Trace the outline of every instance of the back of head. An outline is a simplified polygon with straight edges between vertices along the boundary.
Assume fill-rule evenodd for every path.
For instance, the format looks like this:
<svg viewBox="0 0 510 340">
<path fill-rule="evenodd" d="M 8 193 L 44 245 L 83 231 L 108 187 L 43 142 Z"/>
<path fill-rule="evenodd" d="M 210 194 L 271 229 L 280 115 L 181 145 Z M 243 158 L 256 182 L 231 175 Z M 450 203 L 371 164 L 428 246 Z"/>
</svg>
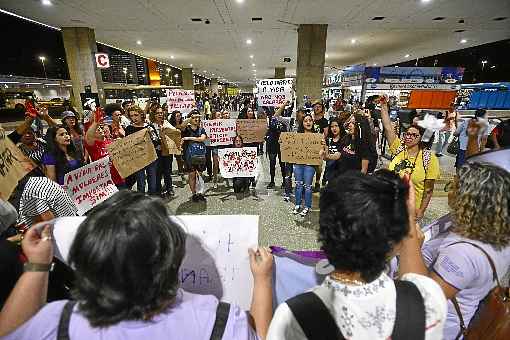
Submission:
<svg viewBox="0 0 510 340">
<path fill-rule="evenodd" d="M 337 270 L 349 272 L 359 272 L 362 278 L 368 282 L 378 277 L 385 267 L 386 259 L 390 254 L 395 246 L 407 235 L 409 228 L 406 201 L 408 186 L 395 174 L 387 170 L 381 170 L 372 175 L 365 175 L 358 171 L 354 172 L 349 172 L 330 181 L 321 193 L 320 202 L 320 221 L 319 240 L 330 262 Z"/>
<path fill-rule="evenodd" d="M 110 103 L 105 106 L 104 109 L 106 115 L 110 116 L 114 113 L 112 112 L 118 111 L 122 112 L 122 108 L 120 104 L 116 103 Z"/>
<path fill-rule="evenodd" d="M 470 162 L 463 165 L 458 171 L 458 182 L 453 189 L 454 195 L 452 205 L 452 216 L 455 223 L 455 232 L 467 238 L 490 244 L 498 248 L 510 245 L 510 173 L 495 165 L 487 163 Z"/>
<path fill-rule="evenodd" d="M 487 113 L 485 109 L 477 109 L 475 112 L 475 117 L 478 118 L 483 118 L 486 114 Z"/>
<path fill-rule="evenodd" d="M 171 220 L 162 201 L 136 192 L 122 190 L 118 192 L 110 198 L 90 211 L 85 221 L 81 224 L 71 247 L 69 260 L 76 270 L 76 282 L 73 296 L 80 304 L 80 310 L 94 327 L 109 326 L 124 320 L 148 320 L 168 307 L 175 297 L 179 285 L 177 274 L 185 252 L 185 235 L 177 223 Z"/>
</svg>

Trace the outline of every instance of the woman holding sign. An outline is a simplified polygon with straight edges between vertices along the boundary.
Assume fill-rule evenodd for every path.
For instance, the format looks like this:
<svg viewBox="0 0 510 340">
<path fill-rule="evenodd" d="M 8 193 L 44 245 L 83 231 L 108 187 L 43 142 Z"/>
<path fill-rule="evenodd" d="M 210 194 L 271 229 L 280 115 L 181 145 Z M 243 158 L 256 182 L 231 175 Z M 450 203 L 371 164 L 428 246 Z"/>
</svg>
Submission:
<svg viewBox="0 0 510 340">
<path fill-rule="evenodd" d="M 160 140 L 159 144 L 156 148 L 156 152 L 158 157 L 157 161 L 156 184 L 157 192 L 161 194 L 162 197 L 171 197 L 175 196 L 172 185 L 171 168 L 173 159 L 173 155 L 162 155 L 162 145 L 164 136 L 163 131 L 165 129 L 175 129 L 164 117 L 163 108 L 158 104 L 154 104 L 151 108 L 149 115 L 150 120 L 155 128 L 156 133 Z M 165 191 L 162 192 L 161 182 L 163 176 L 165 184 Z"/>
<path fill-rule="evenodd" d="M 52 180 L 62 185 L 64 184 L 64 178 L 65 174 L 82 166 L 83 161 L 82 154 L 77 149 L 71 140 L 71 136 L 70 133 L 66 127 L 62 125 L 57 125 L 59 126 L 49 128 L 46 135 L 47 149 L 46 153 L 42 156 L 42 163 L 44 166 L 45 175 Z"/>
<path fill-rule="evenodd" d="M 303 164 L 294 164 L 293 168 L 294 172 L 296 186 L 295 191 L 295 207 L 292 214 L 300 214 L 303 218 L 307 215 L 311 208 L 312 204 L 312 184 L 315 173 L 315 166 Z M 305 114 L 303 120 L 298 129 L 298 133 L 314 133 L 314 120 L 311 114 Z M 301 205 L 303 196 L 304 194 L 304 207 L 301 211 Z"/>
</svg>

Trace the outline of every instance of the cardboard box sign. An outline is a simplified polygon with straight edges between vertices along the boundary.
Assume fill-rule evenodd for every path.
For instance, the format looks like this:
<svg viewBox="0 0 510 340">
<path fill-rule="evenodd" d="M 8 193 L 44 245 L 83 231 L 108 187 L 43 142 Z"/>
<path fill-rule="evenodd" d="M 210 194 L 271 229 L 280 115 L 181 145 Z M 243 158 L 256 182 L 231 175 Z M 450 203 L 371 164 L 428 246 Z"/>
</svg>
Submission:
<svg viewBox="0 0 510 340">
<path fill-rule="evenodd" d="M 4 129 L 0 125 L 0 198 L 7 200 L 17 186 L 19 180 L 36 167 L 34 163 L 27 157 L 21 151 L 8 137 Z"/>
<path fill-rule="evenodd" d="M 244 143 L 258 143 L 263 142 L 267 131 L 267 124 L 266 120 L 260 119 L 237 119 L 237 132 L 242 138 Z"/>
<path fill-rule="evenodd" d="M 169 129 L 167 128 L 162 130 L 161 135 L 162 156 L 175 155 L 182 155 L 181 144 L 181 131 L 176 129 Z"/>
<path fill-rule="evenodd" d="M 150 137 L 147 129 L 143 129 L 124 138 L 119 139 L 107 146 L 108 151 L 113 162 L 121 177 L 125 178 L 155 161 L 157 157 L 156 151 Z"/>
<path fill-rule="evenodd" d="M 308 133 L 284 132 L 280 136 L 280 144 L 282 159 L 285 162 L 296 164 L 317 165 L 322 165 L 322 160 L 319 153 L 323 147 L 321 143 L 324 138 L 324 135 L 319 133 Z"/>
</svg>

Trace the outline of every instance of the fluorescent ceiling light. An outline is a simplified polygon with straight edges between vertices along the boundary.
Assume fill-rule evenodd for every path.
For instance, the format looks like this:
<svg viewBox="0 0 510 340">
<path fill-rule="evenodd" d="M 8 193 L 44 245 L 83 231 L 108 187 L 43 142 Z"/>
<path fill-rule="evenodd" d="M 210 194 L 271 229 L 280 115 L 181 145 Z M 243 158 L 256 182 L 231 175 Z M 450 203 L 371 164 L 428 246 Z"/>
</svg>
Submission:
<svg viewBox="0 0 510 340">
<path fill-rule="evenodd" d="M 172 55 L 169 57 L 172 59 L 176 58 Z"/>
<path fill-rule="evenodd" d="M 247 39 L 246 42 L 246 44 L 250 45 L 251 43 L 252 45 L 252 40 L 251 39 Z"/>
<path fill-rule="evenodd" d="M 42 0 L 41 3 L 46 6 L 51 6 L 52 4 L 53 3 L 49 0 Z"/>
<path fill-rule="evenodd" d="M 141 45 L 142 44 L 141 40 L 138 40 L 136 41 L 137 45 Z"/>
<path fill-rule="evenodd" d="M 356 39 L 351 39 L 351 44 L 354 44 L 358 41 Z"/>
<path fill-rule="evenodd" d="M 407 54 L 406 53 L 405 58 L 409 58 L 410 56 L 411 55 Z"/>
<path fill-rule="evenodd" d="M 252 59 L 255 57 L 252 55 L 248 56 Z"/>
</svg>

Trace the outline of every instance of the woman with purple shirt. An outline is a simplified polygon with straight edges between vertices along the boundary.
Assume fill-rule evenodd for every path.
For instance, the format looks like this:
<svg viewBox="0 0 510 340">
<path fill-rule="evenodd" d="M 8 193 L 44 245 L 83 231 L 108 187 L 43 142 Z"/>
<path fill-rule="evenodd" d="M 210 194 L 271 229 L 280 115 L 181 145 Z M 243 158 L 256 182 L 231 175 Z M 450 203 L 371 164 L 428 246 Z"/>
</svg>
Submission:
<svg viewBox="0 0 510 340">
<path fill-rule="evenodd" d="M 265 338 L 272 314 L 272 256 L 269 250 L 260 247 L 256 252 L 250 251 L 250 264 L 254 279 L 252 305 L 249 315 L 237 306 L 221 303 L 213 296 L 188 293 L 179 288 L 179 268 L 184 257 L 186 235 L 177 222 L 168 216 L 168 211 L 161 200 L 141 193 L 122 190 L 91 210 L 79 228 L 69 252 L 69 263 L 75 270 L 76 278 L 73 296 L 76 302 L 60 301 L 45 305 L 31 320 L 25 321 L 37 311 L 38 296 L 28 300 L 15 292 L 33 287 L 37 282 L 47 280 L 47 276 L 33 277 L 29 281 L 22 276 L 34 274 L 28 271 L 23 274 L 9 299 L 8 309 L 4 309 L 0 315 L 0 337 L 11 332 L 6 339 L 65 339 L 56 335 L 69 335 L 66 339 L 152 339 L 252 339 Z M 51 256 L 47 256 L 45 263 L 51 262 Z M 8 319 L 9 314 L 18 316 Z M 65 321 L 66 315 L 71 317 Z"/>
</svg>

